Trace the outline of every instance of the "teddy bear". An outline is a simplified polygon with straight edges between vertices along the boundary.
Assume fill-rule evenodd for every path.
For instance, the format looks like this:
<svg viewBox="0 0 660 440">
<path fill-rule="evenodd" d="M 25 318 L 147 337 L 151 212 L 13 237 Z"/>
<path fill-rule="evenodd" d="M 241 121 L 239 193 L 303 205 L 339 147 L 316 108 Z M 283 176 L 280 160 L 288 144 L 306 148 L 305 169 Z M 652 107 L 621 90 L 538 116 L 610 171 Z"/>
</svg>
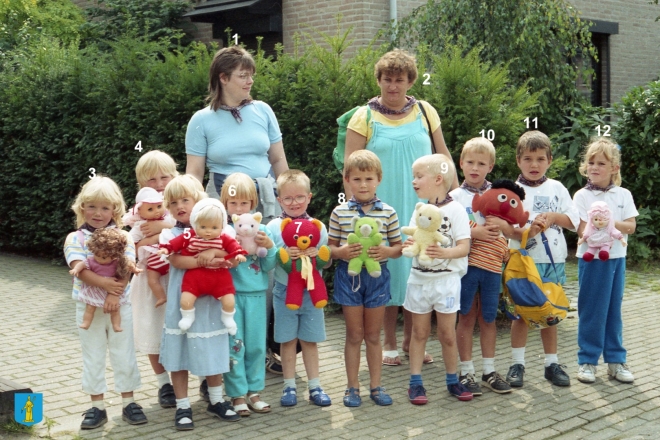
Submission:
<svg viewBox="0 0 660 440">
<path fill-rule="evenodd" d="M 592 203 L 588 212 L 588 219 L 582 236 L 578 241 L 578 245 L 587 242 L 588 248 L 582 257 L 585 262 L 593 261 L 596 251 L 601 262 L 609 259 L 609 251 L 615 239 L 620 240 L 623 246 L 628 246 L 622 234 L 614 225 L 614 220 L 612 217 L 612 213 L 607 203 L 601 201 L 597 201 Z"/>
<path fill-rule="evenodd" d="M 368 249 L 373 246 L 378 246 L 382 243 L 383 237 L 379 231 L 382 226 L 382 221 L 379 219 L 375 219 L 368 217 L 355 217 L 350 221 L 355 232 L 349 234 L 347 238 L 348 244 L 360 243 L 362 246 L 362 251 L 360 255 L 350 260 L 348 266 L 348 274 L 352 276 L 356 276 L 361 272 L 363 264 L 365 266 L 369 275 L 375 278 L 380 277 L 381 273 L 380 263 L 368 256 Z"/>
<path fill-rule="evenodd" d="M 266 248 L 257 245 L 255 241 L 262 218 L 262 214 L 258 212 L 253 214 L 245 213 L 240 215 L 232 214 L 232 220 L 236 234 L 236 238 L 242 248 L 248 252 L 248 255 L 256 255 L 261 258 L 265 257 L 268 252 Z"/>
<path fill-rule="evenodd" d="M 426 249 L 433 244 L 445 245 L 450 243 L 450 239 L 438 231 L 443 221 L 444 214 L 439 208 L 434 205 L 419 202 L 416 205 L 414 215 L 416 226 L 408 226 L 401 229 L 403 233 L 412 237 L 414 241 L 413 245 L 406 247 L 402 254 L 407 257 L 413 257 L 418 256 L 419 263 L 423 265 L 430 265 L 433 259 L 426 254 Z"/>
<path fill-rule="evenodd" d="M 326 245 L 321 245 L 318 250 L 318 255 L 312 259 L 307 256 L 301 256 L 293 261 L 285 248 L 281 248 L 277 254 L 277 262 L 288 274 L 288 282 L 285 303 L 286 307 L 294 311 L 301 307 L 305 287 L 309 292 L 311 300 L 315 307 L 322 308 L 327 305 L 328 297 L 325 284 L 319 270 L 330 261 L 330 248 Z M 323 227 L 322 223 L 315 219 L 311 220 L 284 218 L 280 226 L 282 240 L 287 247 L 296 247 L 302 251 L 319 244 Z"/>
</svg>

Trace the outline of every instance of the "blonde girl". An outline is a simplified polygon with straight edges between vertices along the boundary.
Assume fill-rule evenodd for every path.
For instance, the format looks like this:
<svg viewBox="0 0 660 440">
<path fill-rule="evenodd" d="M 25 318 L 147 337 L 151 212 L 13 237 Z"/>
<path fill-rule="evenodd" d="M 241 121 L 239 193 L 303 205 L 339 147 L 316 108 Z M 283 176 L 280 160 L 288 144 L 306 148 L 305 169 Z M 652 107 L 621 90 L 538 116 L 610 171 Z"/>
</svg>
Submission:
<svg viewBox="0 0 660 440">
<path fill-rule="evenodd" d="M 259 391 L 265 389 L 265 375 L 264 360 L 266 356 L 267 306 L 266 291 L 268 287 L 268 272 L 274 269 L 276 250 L 271 237 L 271 233 L 265 225 L 259 225 L 259 231 L 255 239 L 256 244 L 269 250 L 264 258 L 248 254 L 247 260 L 230 270 L 236 291 L 235 301 L 237 332 L 234 338 L 242 343 L 236 345 L 231 354 L 232 367 L 230 372 L 224 375 L 227 395 L 231 397 L 234 409 L 241 417 L 250 416 L 251 410 L 257 413 L 266 413 L 271 411 L 270 405 L 260 399 Z M 234 216 L 248 214 L 257 207 L 258 199 L 256 187 L 252 179 L 244 173 L 233 173 L 227 177 L 221 189 L 220 200 L 226 208 L 230 219 Z M 261 212 L 253 214 L 256 224 L 261 222 Z"/>
<path fill-rule="evenodd" d="M 229 267 L 229 262 L 222 262 L 212 257 L 217 251 L 212 248 L 195 256 L 185 256 L 174 254 L 169 257 L 171 265 L 162 342 L 160 349 L 160 362 L 166 370 L 170 371 L 176 400 L 175 429 L 180 430 L 192 430 L 194 426 L 188 393 L 188 376 L 189 372 L 199 376 L 206 376 L 210 401 L 206 412 L 223 419 L 233 421 L 240 418 L 228 402 L 223 401 L 222 374 L 229 372 L 229 344 L 227 330 L 219 318 L 222 313 L 222 303 L 209 295 L 200 296 L 196 303 L 197 312 L 195 321 L 187 331 L 180 330 L 178 323 L 181 319 L 180 302 L 182 294 L 181 287 L 185 270 L 200 267 Z M 184 233 L 185 228 L 191 228 L 191 215 L 195 204 L 207 196 L 198 180 L 189 174 L 176 177 L 169 182 L 164 192 L 165 205 L 177 222 L 175 227 L 160 234 L 160 242 L 165 245 L 173 238 Z"/>
<path fill-rule="evenodd" d="M 626 248 L 620 240 L 615 240 L 609 252 L 609 259 L 602 261 L 597 254 L 590 262 L 585 256 L 588 248 L 588 243 L 582 243 L 577 250 L 579 291 L 578 302 L 578 380 L 584 383 L 595 383 L 598 362 L 602 354 L 604 362 L 608 363 L 608 375 L 621 382 L 632 383 L 634 378 L 626 363 L 627 352 L 623 345 L 623 325 L 621 308 L 625 284 L 626 258 Z M 581 174 L 588 178 L 587 185 L 574 194 L 574 202 L 579 212 L 580 220 L 578 235 L 582 237 L 588 221 L 588 212 L 593 202 L 605 202 L 611 211 L 615 227 L 624 234 L 622 239 L 627 241 L 627 236 L 635 232 L 637 211 L 630 191 L 621 187 L 621 154 L 618 146 L 608 139 L 599 138 L 592 141 L 587 148 L 580 170 Z"/>
<path fill-rule="evenodd" d="M 156 307 L 157 299 L 149 285 L 149 279 L 146 273 L 142 276 L 135 277 L 131 283 L 130 296 L 134 314 L 133 327 L 135 347 L 139 352 L 147 354 L 158 383 L 158 402 L 162 408 L 171 408 L 176 406 L 174 391 L 168 373 L 159 362 L 159 356 L 163 325 L 165 317 L 165 307 Z M 143 154 L 138 161 L 135 170 L 136 177 L 139 189 L 150 188 L 162 193 L 169 182 L 178 175 L 176 162 L 166 153 L 158 150 L 153 150 Z M 142 266 L 146 265 L 147 260 L 150 255 L 147 250 L 148 246 L 158 244 L 158 237 L 163 229 L 168 229 L 174 226 L 173 218 L 169 216 L 166 220 L 142 222 L 140 226 L 130 231 L 135 240 L 138 259 Z M 165 273 L 158 280 L 163 291 L 168 287 L 169 274 Z"/>
<path fill-rule="evenodd" d="M 92 407 L 84 413 L 81 429 L 95 429 L 108 421 L 103 399 L 107 386 L 105 377 L 106 363 L 106 351 L 110 352 L 110 359 L 114 374 L 115 391 L 122 394 L 122 419 L 131 424 L 140 424 L 148 422 L 140 405 L 134 402 L 133 391 L 141 385 L 134 348 L 132 332 L 112 332 L 111 312 L 119 311 L 122 322 L 128 327 L 132 327 L 132 308 L 127 299 L 128 287 L 128 278 L 119 280 L 114 278 L 100 276 L 89 270 L 84 270 L 74 280 L 72 297 L 76 302 L 76 318 L 78 326 L 82 324 L 86 306 L 78 297 L 83 283 L 103 289 L 108 293 L 102 311 L 99 307 L 95 312 L 93 321 L 87 330 L 79 329 L 83 362 L 82 385 L 83 391 L 91 395 Z M 114 181 L 107 177 L 97 176 L 90 180 L 83 186 L 71 208 L 76 215 L 76 225 L 78 229 L 67 236 L 64 246 L 64 254 L 68 265 L 72 268 L 93 255 L 87 244 L 94 231 L 104 228 L 121 228 L 125 205 L 121 191 Z M 135 260 L 134 244 L 128 233 L 122 232 L 128 242 L 124 254 L 131 261 Z"/>
</svg>

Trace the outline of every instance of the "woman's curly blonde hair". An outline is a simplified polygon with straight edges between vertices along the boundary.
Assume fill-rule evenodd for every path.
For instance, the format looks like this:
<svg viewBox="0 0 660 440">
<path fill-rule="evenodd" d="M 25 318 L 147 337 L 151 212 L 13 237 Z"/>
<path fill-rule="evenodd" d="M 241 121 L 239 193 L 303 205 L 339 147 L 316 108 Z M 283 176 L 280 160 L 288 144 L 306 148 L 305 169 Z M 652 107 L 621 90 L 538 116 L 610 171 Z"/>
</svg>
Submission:
<svg viewBox="0 0 660 440">
<path fill-rule="evenodd" d="M 128 243 L 127 239 L 121 231 L 115 228 L 102 228 L 95 231 L 87 242 L 87 247 L 94 255 L 98 255 L 104 257 L 108 257 L 118 261 L 117 269 L 115 274 L 117 278 L 122 279 L 126 278 L 131 272 L 130 268 L 131 262 L 125 255 L 125 251 Z"/>
</svg>

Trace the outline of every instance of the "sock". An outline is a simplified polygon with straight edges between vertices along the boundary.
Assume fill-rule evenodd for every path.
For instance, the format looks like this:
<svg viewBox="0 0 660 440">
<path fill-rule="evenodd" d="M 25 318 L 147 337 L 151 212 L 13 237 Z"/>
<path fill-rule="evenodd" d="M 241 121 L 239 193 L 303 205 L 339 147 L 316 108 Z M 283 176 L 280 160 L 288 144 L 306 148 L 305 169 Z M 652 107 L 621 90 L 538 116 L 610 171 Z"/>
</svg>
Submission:
<svg viewBox="0 0 660 440">
<path fill-rule="evenodd" d="M 318 378 L 310 379 L 308 381 L 308 389 L 311 390 L 316 388 L 320 388 L 320 378 L 316 377 Z"/>
<path fill-rule="evenodd" d="M 495 362 L 494 358 L 483 358 L 483 375 L 487 375 L 495 371 L 495 370 L 494 366 Z"/>
<path fill-rule="evenodd" d="M 556 353 L 552 354 L 550 354 L 546 353 L 545 356 L 545 364 L 544 362 L 545 367 L 549 367 L 551 364 L 556 363 L 558 364 L 558 356 Z"/>
<path fill-rule="evenodd" d="M 164 372 L 156 375 L 157 380 L 159 389 L 163 387 L 163 386 L 167 384 L 171 384 L 169 375 L 167 371 Z"/>
<path fill-rule="evenodd" d="M 524 360 L 525 352 L 525 347 L 522 347 L 518 348 L 513 348 L 511 349 L 512 357 L 513 364 L 520 364 L 524 366 L 525 366 L 525 358 Z"/>
<path fill-rule="evenodd" d="M 131 397 L 122 398 L 122 407 L 124 407 L 124 408 L 129 405 L 129 404 L 134 402 L 134 397 L 131 396 Z"/>
<path fill-rule="evenodd" d="M 467 375 L 469 373 L 475 374 L 474 365 L 474 364 L 472 360 L 469 361 L 461 361 L 459 366 L 460 368 L 460 375 L 463 376 Z"/>
<path fill-rule="evenodd" d="M 211 405 L 214 405 L 219 402 L 223 402 L 223 389 L 222 385 L 218 386 L 214 386 L 216 387 L 210 386 L 208 388 L 209 394 L 209 398 Z"/>
<path fill-rule="evenodd" d="M 187 409 L 191 408 L 189 398 L 185 397 L 187 398 L 177 399 L 176 400 L 176 408 L 179 409 Z"/>
<path fill-rule="evenodd" d="M 457 384 L 458 384 L 458 374 L 454 373 L 453 374 L 447 373 L 446 374 L 446 384 L 448 388 L 452 385 Z"/>
<path fill-rule="evenodd" d="M 285 377 L 284 382 L 284 389 L 289 388 L 297 389 L 296 388 L 296 382 L 295 378 L 286 379 Z"/>
<path fill-rule="evenodd" d="M 410 378 L 410 385 L 411 387 L 417 385 L 423 385 L 422 377 L 421 374 L 419 375 L 411 375 Z"/>
<path fill-rule="evenodd" d="M 92 401 L 92 407 L 97 408 L 100 410 L 105 410 L 104 400 L 99 400 L 97 401 Z"/>
<path fill-rule="evenodd" d="M 188 397 L 180 399 L 176 399 L 176 406 L 177 410 L 180 409 L 187 409 L 191 408 L 189 399 L 187 398 Z M 192 421 L 189 417 L 184 417 L 178 422 L 182 424 L 192 423 Z"/>
</svg>

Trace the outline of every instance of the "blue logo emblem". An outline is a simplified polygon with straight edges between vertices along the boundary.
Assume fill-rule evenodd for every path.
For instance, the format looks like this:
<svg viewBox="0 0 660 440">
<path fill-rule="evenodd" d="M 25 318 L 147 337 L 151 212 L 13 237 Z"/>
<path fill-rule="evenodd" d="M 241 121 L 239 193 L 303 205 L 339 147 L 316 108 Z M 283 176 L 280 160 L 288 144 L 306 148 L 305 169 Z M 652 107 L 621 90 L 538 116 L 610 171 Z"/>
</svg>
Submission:
<svg viewBox="0 0 660 440">
<path fill-rule="evenodd" d="M 14 396 L 14 418 L 16 422 L 27 426 L 31 426 L 41 422 L 43 418 L 43 393 L 16 393 Z"/>
</svg>

